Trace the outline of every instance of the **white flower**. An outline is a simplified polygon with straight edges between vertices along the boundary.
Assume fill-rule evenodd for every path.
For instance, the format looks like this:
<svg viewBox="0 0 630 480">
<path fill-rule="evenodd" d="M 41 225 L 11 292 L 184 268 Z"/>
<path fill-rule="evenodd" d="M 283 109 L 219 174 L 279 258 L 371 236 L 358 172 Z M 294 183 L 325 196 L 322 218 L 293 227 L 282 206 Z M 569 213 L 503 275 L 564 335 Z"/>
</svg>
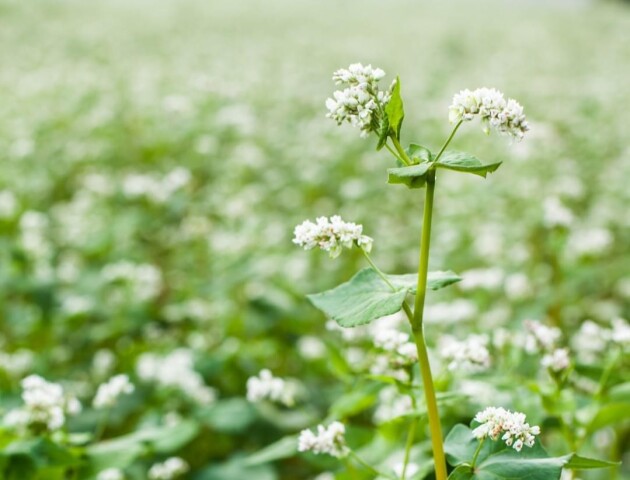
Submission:
<svg viewBox="0 0 630 480">
<path fill-rule="evenodd" d="M 509 446 L 512 446 L 515 450 L 520 451 L 523 446 L 532 447 L 535 442 L 535 436 L 540 434 L 540 429 L 537 425 L 532 427 L 525 422 L 526 418 L 525 414 L 517 412 L 512 412 L 501 407 L 488 407 L 484 410 L 476 414 L 474 421 L 481 424 L 472 431 L 473 435 L 479 440 L 489 437 L 495 441 L 500 438 Z"/>
<path fill-rule="evenodd" d="M 557 342 L 561 336 L 561 332 L 558 328 L 547 326 L 537 321 L 525 320 L 525 325 L 530 334 L 526 339 L 525 346 L 526 351 L 530 353 L 536 352 L 540 350 L 548 352 L 553 350 Z"/>
<path fill-rule="evenodd" d="M 333 74 L 333 79 L 337 85 L 346 85 L 345 89 L 333 92 L 333 98 L 326 99 L 326 106 L 328 110 L 327 117 L 336 121 L 338 125 L 347 122 L 361 130 L 361 136 L 365 137 L 371 132 L 377 130 L 380 124 L 383 108 L 389 102 L 391 95 L 390 91 L 380 91 L 378 85 L 379 80 L 384 77 L 385 72 L 379 68 L 373 69 L 371 65 L 351 64 L 348 69 L 340 69 Z"/>
<path fill-rule="evenodd" d="M 251 402 L 259 402 L 265 399 L 281 403 L 287 406 L 292 406 L 295 402 L 295 394 L 296 396 L 295 386 L 281 378 L 274 377 L 269 370 L 263 369 L 258 376 L 250 377 L 247 381 L 247 399 Z"/>
<path fill-rule="evenodd" d="M 171 480 L 185 473 L 189 470 L 188 464 L 182 459 L 178 457 L 171 457 L 164 462 L 155 464 L 151 467 L 148 473 L 148 478 L 151 480 Z"/>
<path fill-rule="evenodd" d="M 616 343 L 622 346 L 630 346 L 630 326 L 627 321 L 621 318 L 616 318 L 612 320 L 612 325 L 611 340 Z"/>
<path fill-rule="evenodd" d="M 564 206 L 558 198 L 554 197 L 545 198 L 543 205 L 544 213 L 543 221 L 546 226 L 549 227 L 561 226 L 566 227 L 570 226 L 573 222 L 574 216 L 570 209 Z"/>
<path fill-rule="evenodd" d="M 379 402 L 378 406 L 375 410 L 373 416 L 375 423 L 380 424 L 390 421 L 413 411 L 411 399 L 408 395 L 401 395 L 398 391 L 396 387 L 389 386 L 382 389 L 379 393 L 378 398 Z"/>
<path fill-rule="evenodd" d="M 133 384 L 129 380 L 129 376 L 122 374 L 113 377 L 107 382 L 100 385 L 93 401 L 94 408 L 99 409 L 112 407 L 120 396 L 124 394 L 129 394 L 133 392 L 135 388 Z"/>
<path fill-rule="evenodd" d="M 541 363 L 542 366 L 551 370 L 555 372 L 559 372 L 568 368 L 570 364 L 569 353 L 568 349 L 564 348 L 559 348 L 561 349 L 556 349 L 552 352 L 547 354 L 542 358 Z"/>
<path fill-rule="evenodd" d="M 376 332 L 373 341 L 375 346 L 386 351 L 395 351 L 403 345 L 408 342 L 409 338 L 408 334 L 392 329 L 387 329 Z"/>
<path fill-rule="evenodd" d="M 467 339 L 460 341 L 450 335 L 445 335 L 440 339 L 439 346 L 439 355 L 448 362 L 448 369 L 452 371 L 459 370 L 466 372 L 477 372 L 489 368 L 491 361 L 489 352 L 487 348 L 488 342 L 487 336 L 483 335 L 471 335 Z"/>
<path fill-rule="evenodd" d="M 114 468 L 109 468 L 102 471 L 97 476 L 96 480 L 124 480 L 124 473 L 120 469 Z"/>
<path fill-rule="evenodd" d="M 12 426 L 21 427 L 37 424 L 43 424 L 51 431 L 57 430 L 64 426 L 67 414 L 73 415 L 81 411 L 81 404 L 76 398 L 65 395 L 61 385 L 48 382 L 38 375 L 32 375 L 22 380 L 21 385 L 23 389 L 22 398 L 25 404 L 23 408 L 12 411 L 5 418 L 5 423 Z"/>
<path fill-rule="evenodd" d="M 316 434 L 307 429 L 301 432 L 298 441 L 298 451 L 302 452 L 311 451 L 316 454 L 327 454 L 339 458 L 346 456 L 348 451 L 345 441 L 345 426 L 339 422 L 333 422 L 327 428 L 322 425 L 318 425 Z"/>
<path fill-rule="evenodd" d="M 373 240 L 369 237 L 362 234 L 363 226 L 357 224 L 343 221 L 340 216 L 335 215 L 329 218 L 323 217 L 316 218 L 316 224 L 308 220 L 295 227 L 293 243 L 294 243 L 308 250 L 318 247 L 325 251 L 329 252 L 330 258 L 336 258 L 341 252 L 343 248 L 351 248 L 354 244 L 367 252 L 371 251 Z"/>
<path fill-rule="evenodd" d="M 498 268 L 489 268 L 487 269 L 475 269 L 466 271 L 462 273 L 462 280 L 459 284 L 459 286 L 462 290 L 467 291 L 476 289 L 497 290 L 501 285 L 504 278 L 504 272 Z"/>
<path fill-rule="evenodd" d="M 512 99 L 505 100 L 504 95 L 496 89 L 480 88 L 473 91 L 467 89 L 455 94 L 452 104 L 449 108 L 449 122 L 454 123 L 471 120 L 478 114 L 484 127 L 484 132 L 489 133 L 491 128 L 520 140 L 529 129 L 522 107 L 519 103 Z"/>
<path fill-rule="evenodd" d="M 140 356 L 136 365 L 137 374 L 143 381 L 154 381 L 162 386 L 179 389 L 199 404 L 206 405 L 214 402 L 216 398 L 215 390 L 205 385 L 203 377 L 194 370 L 194 360 L 191 351 L 186 349 L 178 349 L 163 358 L 151 353 L 146 353 Z"/>
<path fill-rule="evenodd" d="M 614 239 L 612 234 L 609 230 L 601 228 L 595 228 L 591 229 L 579 230 L 572 233 L 568 241 L 567 249 L 574 257 L 585 257 L 598 255 L 604 253 L 612 246 Z"/>
<path fill-rule="evenodd" d="M 611 331 L 588 319 L 581 325 L 579 330 L 572 336 L 571 344 L 574 350 L 582 361 L 589 363 L 595 361 L 597 358 L 606 348 L 610 339 Z"/>
</svg>

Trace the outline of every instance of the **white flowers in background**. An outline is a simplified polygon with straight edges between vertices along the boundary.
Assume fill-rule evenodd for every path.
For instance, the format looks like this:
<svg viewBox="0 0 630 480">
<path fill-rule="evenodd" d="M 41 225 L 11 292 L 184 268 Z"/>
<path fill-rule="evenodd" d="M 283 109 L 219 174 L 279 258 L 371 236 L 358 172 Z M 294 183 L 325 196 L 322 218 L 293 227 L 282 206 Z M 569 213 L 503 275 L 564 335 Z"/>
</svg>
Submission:
<svg viewBox="0 0 630 480">
<path fill-rule="evenodd" d="M 150 264 L 137 264 L 127 261 L 120 261 L 120 262 L 109 264 L 104 267 L 100 273 L 105 282 L 116 282 L 120 281 L 129 284 L 133 296 L 140 300 L 145 301 L 152 299 L 158 295 L 162 287 L 162 274 L 158 268 Z"/>
<path fill-rule="evenodd" d="M 333 422 L 327 428 L 322 425 L 318 425 L 316 434 L 308 429 L 301 431 L 298 441 L 298 451 L 303 452 L 310 451 L 316 454 L 327 454 L 339 458 L 346 456 L 348 451 L 345 440 L 345 426 L 339 422 Z"/>
<path fill-rule="evenodd" d="M 166 320 L 173 323 L 178 323 L 186 319 L 201 323 L 208 322 L 212 317 L 212 306 L 205 300 L 196 298 L 192 298 L 183 302 L 168 305 L 163 309 L 163 313 Z"/>
<path fill-rule="evenodd" d="M 616 318 L 611 321 L 612 325 L 611 340 L 616 343 L 624 347 L 630 346 L 630 324 L 625 320 L 621 318 Z"/>
<path fill-rule="evenodd" d="M 441 324 L 439 325 L 458 323 L 470 320 L 477 315 L 478 311 L 477 307 L 474 302 L 466 299 L 456 299 L 452 301 L 433 304 L 425 306 L 425 312 L 426 322 L 432 324 Z"/>
<path fill-rule="evenodd" d="M 478 114 L 484 127 L 484 132 L 489 133 L 491 128 L 520 140 L 530 128 L 523 112 L 523 107 L 516 101 L 512 99 L 505 100 L 504 95 L 494 88 L 479 88 L 473 91 L 466 89 L 454 95 L 452 104 L 449 108 L 449 122 L 454 123 L 462 121 L 470 121 Z"/>
<path fill-rule="evenodd" d="M 522 273 L 516 273 L 506 276 L 504 284 L 504 289 L 507 296 L 510 300 L 521 300 L 532 295 L 534 291 L 528 276 Z"/>
<path fill-rule="evenodd" d="M 250 377 L 247 381 L 247 399 L 251 402 L 259 402 L 266 399 L 288 406 L 292 406 L 295 402 L 296 388 L 294 384 L 281 378 L 274 377 L 269 370 L 265 369 L 260 371 L 259 376 Z"/>
<path fill-rule="evenodd" d="M 484 410 L 476 414 L 474 421 L 481 424 L 472 431 L 473 435 L 479 440 L 489 437 L 495 441 L 499 439 L 505 441 L 506 445 L 512 447 L 517 451 L 521 451 L 522 446 L 533 447 L 535 440 L 535 436 L 540 434 L 540 428 L 537 426 L 530 426 L 526 421 L 526 415 L 518 412 L 512 412 L 501 407 L 488 407 Z"/>
<path fill-rule="evenodd" d="M 18 203 L 16 198 L 12 191 L 8 190 L 2 190 L 0 193 L 0 219 L 10 219 L 14 217 L 17 211 L 18 207 Z"/>
<path fill-rule="evenodd" d="M 388 351 L 395 351 L 409 341 L 409 335 L 394 329 L 387 329 L 376 332 L 373 341 L 375 347 Z"/>
<path fill-rule="evenodd" d="M 561 337 L 561 331 L 556 327 L 551 327 L 543 324 L 537 321 L 527 320 L 524 323 L 529 333 L 525 341 L 525 350 L 529 353 L 534 353 L 540 351 L 548 352 L 553 350 Z"/>
<path fill-rule="evenodd" d="M 96 376 L 100 377 L 104 377 L 110 373 L 116 363 L 116 356 L 111 350 L 107 349 L 99 349 L 94 355 L 92 362 L 92 370 Z"/>
<path fill-rule="evenodd" d="M 301 336 L 297 343 L 297 347 L 300 354 L 304 359 L 309 360 L 315 360 L 323 358 L 326 354 L 326 345 L 318 337 L 309 335 L 304 335 L 306 336 Z"/>
<path fill-rule="evenodd" d="M 198 403 L 204 405 L 212 403 L 216 400 L 216 393 L 214 389 L 205 385 L 202 376 L 194 370 L 194 359 L 191 351 L 186 349 L 177 349 L 163 357 L 150 353 L 142 354 L 138 359 L 136 365 L 136 371 L 140 379 L 144 381 L 152 381 L 163 387 L 178 389 Z"/>
<path fill-rule="evenodd" d="M 574 231 L 569 238 L 567 248 L 569 254 L 575 257 L 583 257 L 600 255 L 608 250 L 612 246 L 614 238 L 612 234 L 609 230 L 602 228 L 593 228 Z"/>
<path fill-rule="evenodd" d="M 172 480 L 184 474 L 189 470 L 189 466 L 184 460 L 179 457 L 172 457 L 161 463 L 156 463 L 149 469 L 148 476 L 149 480 Z"/>
<path fill-rule="evenodd" d="M 486 269 L 475 269 L 466 271 L 461 274 L 462 280 L 459 284 L 459 286 L 462 290 L 467 291 L 476 289 L 497 290 L 501 285 L 504 278 L 504 272 L 499 268 L 488 268 Z"/>
<path fill-rule="evenodd" d="M 128 174 L 122 181 L 122 191 L 125 196 L 130 199 L 141 198 L 145 198 L 154 203 L 159 204 L 165 203 L 175 192 L 183 188 L 190 182 L 192 175 L 189 170 L 182 167 L 177 167 L 160 178 L 154 175 L 148 174 Z"/>
<path fill-rule="evenodd" d="M 2 369 L 9 375 L 13 377 L 20 377 L 25 373 L 31 369 L 34 361 L 34 353 L 30 350 L 24 349 L 20 349 L 10 353 L 0 351 L 0 369 Z"/>
<path fill-rule="evenodd" d="M 370 65 L 364 66 L 358 63 L 350 65 L 347 69 L 336 70 L 333 75 L 333 79 L 337 85 L 346 85 L 345 89 L 333 92 L 333 98 L 326 99 L 326 106 L 328 110 L 327 117 L 336 121 L 338 125 L 347 122 L 361 130 L 361 137 L 366 137 L 369 133 L 377 130 L 380 124 L 382 110 L 389 101 L 391 96 L 391 91 L 379 91 L 378 82 L 385 76 L 385 72 L 379 68 L 374 68 Z"/>
<path fill-rule="evenodd" d="M 133 384 L 129 380 L 129 376 L 122 374 L 113 377 L 107 382 L 100 385 L 93 401 L 94 408 L 98 409 L 109 408 L 113 407 L 120 396 L 124 394 L 129 394 L 133 392 L 135 388 Z"/>
<path fill-rule="evenodd" d="M 378 405 L 374 412 L 373 417 L 375 423 L 380 424 L 390 421 L 396 418 L 410 413 L 413 409 L 411 399 L 408 395 L 401 395 L 395 386 L 388 386 L 380 390 L 378 397 Z"/>
<path fill-rule="evenodd" d="M 336 215 L 329 218 L 323 217 L 316 218 L 316 223 L 307 220 L 295 227 L 293 243 L 294 243 L 308 250 L 318 247 L 325 251 L 329 252 L 331 258 L 336 258 L 341 252 L 343 248 L 351 248 L 354 244 L 368 252 L 372 249 L 373 239 L 362 234 L 363 229 L 362 225 L 343 221 L 340 216 Z"/>
<path fill-rule="evenodd" d="M 450 335 L 445 335 L 439 340 L 438 350 L 440 357 L 449 363 L 447 367 L 450 371 L 477 372 L 482 371 L 489 368 L 491 361 L 490 354 L 487 347 L 489 340 L 486 335 L 472 335 L 461 341 Z"/>
<path fill-rule="evenodd" d="M 555 372 L 559 372 L 565 370 L 570 366 L 569 351 L 567 348 L 561 348 L 553 350 L 552 352 L 545 354 L 540 362 L 542 366 L 551 370 Z"/>
<path fill-rule="evenodd" d="M 125 477 L 123 471 L 117 468 L 109 468 L 102 471 L 97 475 L 96 480 L 124 480 Z"/>
<path fill-rule="evenodd" d="M 574 350 L 582 361 L 589 363 L 596 360 L 598 356 L 606 349 L 610 338 L 610 331 L 607 329 L 590 320 L 586 320 L 580 327 L 580 328 L 573 336 L 571 340 L 571 344 Z"/>
<path fill-rule="evenodd" d="M 74 415 L 80 412 L 81 404 L 77 399 L 71 396 L 65 395 L 61 385 L 49 382 L 37 375 L 31 375 L 22 380 L 21 385 L 23 389 L 22 396 L 25 406 L 10 412 L 5 416 L 5 424 L 10 426 L 21 427 L 36 425 L 42 425 L 51 431 L 61 429 L 65 423 L 66 414 Z"/>
<path fill-rule="evenodd" d="M 412 462 L 408 462 L 406 467 L 405 474 L 406 478 L 411 478 L 421 470 L 418 464 Z M 404 463 L 400 462 L 392 467 L 394 474 L 398 477 L 402 478 L 404 467 Z"/>
<path fill-rule="evenodd" d="M 574 222 L 574 216 L 571 210 L 562 204 L 562 202 L 556 197 L 547 197 L 543 203 L 543 223 L 550 228 L 559 226 L 560 227 L 568 227 Z"/>
</svg>

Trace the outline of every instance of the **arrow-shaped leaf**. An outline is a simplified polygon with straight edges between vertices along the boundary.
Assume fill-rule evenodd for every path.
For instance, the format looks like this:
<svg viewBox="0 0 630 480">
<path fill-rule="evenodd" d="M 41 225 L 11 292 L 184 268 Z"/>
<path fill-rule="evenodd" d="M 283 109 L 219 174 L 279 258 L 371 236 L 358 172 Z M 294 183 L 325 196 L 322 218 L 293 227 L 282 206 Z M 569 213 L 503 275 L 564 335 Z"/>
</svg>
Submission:
<svg viewBox="0 0 630 480">
<path fill-rule="evenodd" d="M 450 151 L 445 151 L 436 164 L 436 167 L 456 171 L 474 174 L 485 178 L 488 173 L 492 173 L 498 169 L 502 162 L 497 162 L 485 165 L 478 159 L 472 155 L 464 152 Z"/>
</svg>

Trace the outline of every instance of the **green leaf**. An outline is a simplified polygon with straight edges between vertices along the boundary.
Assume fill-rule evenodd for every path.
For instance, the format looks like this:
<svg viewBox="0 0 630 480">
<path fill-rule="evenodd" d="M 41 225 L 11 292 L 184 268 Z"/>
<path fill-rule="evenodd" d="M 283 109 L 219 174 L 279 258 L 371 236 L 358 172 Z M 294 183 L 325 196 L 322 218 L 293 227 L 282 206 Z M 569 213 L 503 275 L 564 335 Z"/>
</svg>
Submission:
<svg viewBox="0 0 630 480">
<path fill-rule="evenodd" d="M 591 469 L 608 468 L 618 466 L 622 462 L 612 462 L 582 457 L 576 454 L 573 454 L 570 459 L 565 465 L 564 468 L 572 469 L 576 470 Z"/>
<path fill-rule="evenodd" d="M 471 467 L 466 465 L 459 465 L 456 469 L 452 471 L 448 477 L 448 480 L 470 480 L 474 478 L 474 475 Z"/>
<path fill-rule="evenodd" d="M 146 428 L 124 436 L 94 444 L 86 449 L 87 456 L 91 467 L 91 471 L 95 472 L 112 467 L 124 469 L 149 450 L 159 454 L 169 454 L 178 450 L 192 440 L 197 434 L 199 427 L 195 421 L 184 421 L 175 425 Z"/>
<path fill-rule="evenodd" d="M 607 426 L 615 424 L 627 419 L 630 419 L 630 402 L 617 402 L 606 404 L 598 411 L 588 426 L 588 431 L 593 432 Z"/>
<path fill-rule="evenodd" d="M 410 188 L 415 189 L 424 187 L 426 183 L 426 178 L 430 165 L 427 163 L 420 163 L 420 164 L 402 167 L 391 168 L 387 169 L 388 177 L 387 183 L 392 184 L 403 184 Z"/>
<path fill-rule="evenodd" d="M 485 165 L 478 159 L 472 155 L 467 153 L 454 151 L 445 151 L 436 164 L 436 167 L 456 171 L 474 174 L 485 178 L 488 173 L 492 173 L 498 169 L 502 162 L 498 162 Z"/>
<path fill-rule="evenodd" d="M 617 465 L 613 463 L 581 457 L 574 454 L 570 454 L 559 457 L 550 457 L 538 441 L 531 448 L 525 447 L 519 452 L 508 446 L 501 440 L 496 441 L 486 438 L 479 452 L 473 472 L 469 466 L 480 442 L 472 434 L 471 430 L 466 426 L 459 424 L 454 427 L 448 435 L 445 441 L 444 447 L 449 463 L 459 469 L 458 476 L 448 477 L 459 480 L 465 479 L 476 480 L 514 480 L 518 479 L 537 480 L 555 480 L 559 478 L 563 468 L 586 469 L 611 467 Z"/>
<path fill-rule="evenodd" d="M 385 112 L 389 122 L 389 127 L 394 133 L 397 139 L 400 139 L 400 132 L 404 116 L 404 109 L 400 91 L 401 87 L 400 78 L 397 76 L 390 100 L 385 108 Z"/>
<path fill-rule="evenodd" d="M 245 465 L 250 466 L 259 465 L 294 456 L 297 452 L 298 439 L 298 435 L 290 435 L 292 436 L 287 436 L 255 453 L 247 457 L 244 462 Z"/>
<path fill-rule="evenodd" d="M 411 143 L 406 150 L 406 152 L 411 159 L 416 163 L 431 162 L 433 159 L 433 155 L 429 149 L 419 144 Z"/>
<path fill-rule="evenodd" d="M 218 432 L 231 433 L 238 433 L 247 429 L 256 418 L 256 412 L 252 405 L 243 398 L 230 398 L 228 399 L 220 400 L 204 410 L 201 416 L 202 421 Z"/>
<path fill-rule="evenodd" d="M 10 455 L 28 455 L 40 467 L 64 467 L 76 465 L 80 463 L 78 458 L 67 449 L 57 444 L 46 438 L 39 438 L 35 439 L 15 442 L 7 446 L 3 453 Z"/>
<path fill-rule="evenodd" d="M 195 480 L 243 480 L 247 479 L 258 480 L 277 480 L 278 477 L 273 468 L 267 465 L 248 466 L 242 458 L 237 458 L 224 463 L 215 465 L 203 470 L 195 476 Z"/>
<path fill-rule="evenodd" d="M 342 419 L 347 417 L 356 415 L 370 408 L 376 403 L 380 386 L 377 384 L 372 384 L 359 388 L 354 389 L 342 395 L 335 400 L 329 409 L 330 414 L 333 418 Z"/>
<path fill-rule="evenodd" d="M 357 273 L 351 280 L 325 292 L 313 294 L 307 296 L 313 305 L 343 327 L 352 327 L 367 324 L 378 318 L 398 312 L 402 308 L 402 304 L 409 290 L 405 287 L 394 292 L 372 268 L 366 268 Z"/>
<path fill-rule="evenodd" d="M 427 289 L 436 290 L 449 286 L 462 280 L 462 278 L 453 271 L 448 270 L 446 271 L 434 271 L 428 272 L 427 279 Z M 417 283 L 417 273 L 412 274 L 394 275 L 388 275 L 388 277 L 394 286 L 409 289 L 410 293 L 415 294 Z"/>
<path fill-rule="evenodd" d="M 390 131 L 390 126 L 389 121 L 387 116 L 385 115 L 381 120 L 378 131 L 378 142 L 376 148 L 377 151 L 380 151 L 386 144 L 389 137 Z"/>
</svg>

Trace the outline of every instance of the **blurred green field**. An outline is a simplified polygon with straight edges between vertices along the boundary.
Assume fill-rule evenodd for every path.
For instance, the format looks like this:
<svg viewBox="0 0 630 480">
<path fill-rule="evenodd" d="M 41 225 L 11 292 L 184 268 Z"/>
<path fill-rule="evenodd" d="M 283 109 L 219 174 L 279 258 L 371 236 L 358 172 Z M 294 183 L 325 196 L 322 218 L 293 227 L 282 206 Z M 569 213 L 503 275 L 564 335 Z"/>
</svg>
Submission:
<svg viewBox="0 0 630 480">
<path fill-rule="evenodd" d="M 599 380 L 610 352 L 584 362 L 570 338 L 587 319 L 607 328 L 613 318 L 630 318 L 630 188 L 630 88 L 630 12 L 626 4 L 611 2 L 515 2 L 309 1 L 227 2 L 192 0 L 0 1 L 0 390 L 0 414 L 20 404 L 20 379 L 33 372 L 65 385 L 88 406 L 96 386 L 113 373 L 129 373 L 137 388 L 109 416 L 102 438 L 111 438 L 176 417 L 193 421 L 196 434 L 173 451 L 192 466 L 188 478 L 200 480 L 307 480 L 338 465 L 313 455 L 245 468 L 242 458 L 285 436 L 320 423 L 335 400 L 365 386 L 356 381 L 347 346 L 303 296 L 347 280 L 364 262 L 354 251 L 332 261 L 319 252 L 303 252 L 291 243 L 293 227 L 306 218 L 337 214 L 361 224 L 375 240 L 374 259 L 388 273 L 414 272 L 423 193 L 385 184 L 390 159 L 349 127 L 338 128 L 325 117 L 324 101 L 333 92 L 332 71 L 355 62 L 370 63 L 402 78 L 407 137 L 437 149 L 449 132 L 447 109 L 455 92 L 465 88 L 496 87 L 523 104 L 533 130 L 518 145 L 483 135 L 477 125 L 465 125 L 454 148 L 472 151 L 486 162 L 504 160 L 502 168 L 485 180 L 445 172 L 438 181 L 431 267 L 462 272 L 489 268 L 498 281 L 488 287 L 455 288 L 429 296 L 438 309 L 463 298 L 469 313 L 462 321 L 437 320 L 428 326 L 428 342 L 435 347 L 441 334 L 493 333 L 503 327 L 510 338 L 524 337 L 523 320 L 538 319 L 560 328 L 576 362 L 575 374 L 591 382 Z M 547 446 L 556 454 L 568 451 L 556 427 L 563 412 L 545 410 L 530 380 L 548 381 L 535 358 L 514 354 L 474 381 L 492 383 L 494 395 L 548 428 Z M 630 462 L 630 387 L 613 397 L 601 396 L 599 406 L 615 405 L 583 444 L 583 453 Z M 185 348 L 215 401 L 196 402 L 187 386 L 158 386 L 137 376 L 140 355 L 166 355 Z M 291 410 L 245 401 L 245 382 L 263 368 L 302 382 L 302 400 Z M 372 391 L 335 408 L 356 427 L 349 436 L 356 444 L 378 449 L 370 435 L 376 394 Z M 470 418 L 483 402 L 476 397 L 444 406 L 448 425 Z M 167 454 L 144 452 L 126 466 L 129 479 L 143 479 L 147 467 Z M 93 429 L 102 419 L 88 407 L 68 424 L 71 432 Z M 606 385 L 630 385 L 627 348 Z M 553 407 L 576 410 L 587 405 L 590 394 L 582 392 Z M 580 478 L 630 478 L 628 463 L 616 473 L 583 474 Z M 444 376 L 442 388 L 463 392 L 463 379 Z M 401 438 L 400 424 L 386 428 L 388 438 Z M 351 348 L 368 349 L 358 340 Z"/>
</svg>

